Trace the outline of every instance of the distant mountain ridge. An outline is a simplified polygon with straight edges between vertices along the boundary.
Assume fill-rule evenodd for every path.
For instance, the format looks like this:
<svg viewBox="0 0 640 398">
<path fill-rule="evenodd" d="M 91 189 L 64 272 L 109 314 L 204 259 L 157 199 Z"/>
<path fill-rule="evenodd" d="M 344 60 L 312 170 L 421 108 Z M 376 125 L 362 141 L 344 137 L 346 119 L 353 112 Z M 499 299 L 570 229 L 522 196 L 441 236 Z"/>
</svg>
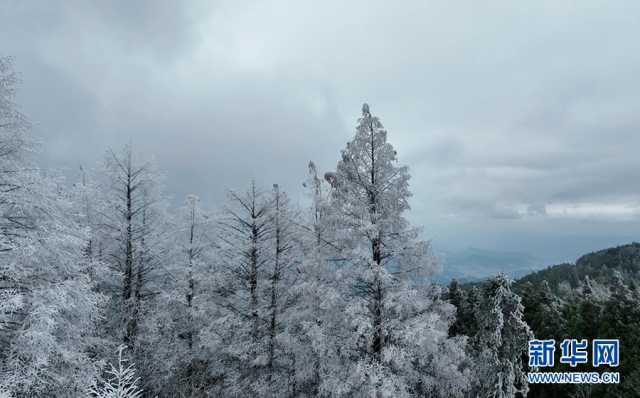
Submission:
<svg viewBox="0 0 640 398">
<path fill-rule="evenodd" d="M 632 284 L 640 282 L 640 243 L 634 242 L 628 244 L 596 251 L 582 256 L 574 264 L 568 263 L 554 265 L 527 275 L 517 280 L 516 286 L 521 286 L 528 282 L 536 286 L 545 279 L 553 291 L 557 291 L 561 283 L 565 282 L 572 288 L 576 288 L 581 280 L 587 277 L 606 285 L 611 281 L 614 270 L 620 272 L 624 280 Z"/>
</svg>

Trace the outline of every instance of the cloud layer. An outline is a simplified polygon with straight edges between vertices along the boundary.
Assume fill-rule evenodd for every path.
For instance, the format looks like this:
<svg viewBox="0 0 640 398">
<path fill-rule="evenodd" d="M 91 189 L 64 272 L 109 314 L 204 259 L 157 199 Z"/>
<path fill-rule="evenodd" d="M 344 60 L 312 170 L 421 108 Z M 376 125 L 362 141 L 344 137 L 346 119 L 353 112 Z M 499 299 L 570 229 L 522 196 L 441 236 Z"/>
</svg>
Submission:
<svg viewBox="0 0 640 398">
<path fill-rule="evenodd" d="M 412 221 L 425 225 L 425 234 L 441 246 L 472 246 L 533 252 L 547 261 L 568 260 L 584 251 L 630 240 L 637 235 L 640 213 L 640 134 L 640 54 L 637 50 L 639 4 L 632 2 L 586 1 L 580 2 L 544 1 L 524 5 L 506 1 L 406 2 L 399 8 L 382 1 L 344 1 L 186 2 L 156 1 L 94 3 L 77 1 L 63 4 L 9 1 L 0 7 L 2 53 L 13 55 L 23 80 L 19 99 L 45 144 L 42 160 L 45 164 L 73 169 L 99 160 L 105 148 L 131 141 L 140 151 L 154 154 L 167 172 L 167 184 L 179 197 L 193 191 L 212 203 L 222 201 L 225 189 L 241 187 L 253 177 L 269 186 L 276 181 L 291 191 L 299 191 L 308 159 L 313 159 L 325 170 L 334 166 L 340 150 L 351 134 L 362 102 L 368 101 L 387 128 L 402 162 L 410 165 L 413 175 Z"/>
</svg>

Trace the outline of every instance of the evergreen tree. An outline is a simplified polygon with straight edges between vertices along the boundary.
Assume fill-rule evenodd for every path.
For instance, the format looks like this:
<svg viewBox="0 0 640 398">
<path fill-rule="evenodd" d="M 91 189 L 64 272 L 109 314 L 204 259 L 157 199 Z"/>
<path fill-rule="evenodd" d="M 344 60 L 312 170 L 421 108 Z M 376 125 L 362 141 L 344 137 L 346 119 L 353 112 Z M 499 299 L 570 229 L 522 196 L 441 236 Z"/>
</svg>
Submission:
<svg viewBox="0 0 640 398">
<path fill-rule="evenodd" d="M 266 325 L 265 342 L 267 354 L 267 359 L 263 377 L 259 380 L 254 389 L 260 396 L 279 396 L 296 395 L 298 390 L 295 380 L 295 367 L 300 365 L 295 361 L 295 351 L 290 348 L 293 337 L 288 332 L 288 325 L 297 320 L 296 314 L 298 301 L 302 299 L 297 293 L 297 286 L 300 282 L 302 259 L 301 240 L 299 236 L 301 232 L 298 221 L 298 214 L 293 208 L 286 193 L 281 192 L 278 185 L 274 183 L 271 204 L 269 247 L 269 264 L 266 274 Z"/>
<path fill-rule="evenodd" d="M 640 338 L 640 300 L 624 282 L 622 275 L 619 271 L 613 271 L 611 291 L 611 295 L 603 305 L 602 318 L 600 323 L 599 338 L 617 338 L 620 342 L 620 352 L 623 357 L 619 367 L 612 368 L 608 367 L 599 367 L 598 371 L 620 372 L 621 376 L 621 384 L 605 386 L 598 386 L 594 388 L 594 393 L 598 396 L 605 397 L 636 396 L 640 391 Z"/>
<path fill-rule="evenodd" d="M 267 276 L 271 253 L 270 249 L 271 225 L 271 200 L 252 183 L 248 190 L 243 194 L 229 192 L 230 202 L 221 218 L 219 232 L 217 238 L 220 244 L 220 263 L 216 269 L 214 290 L 216 305 L 220 310 L 219 316 L 211 322 L 208 345 L 218 353 L 218 375 L 223 381 L 225 394 L 256 394 L 253 389 L 263 373 L 264 368 L 268 362 L 268 352 L 264 343 L 267 330 Z"/>
<path fill-rule="evenodd" d="M 603 298 L 599 291 L 600 287 L 597 282 L 593 281 L 588 277 L 586 277 L 579 292 L 578 301 L 576 325 L 576 331 L 572 334 L 573 338 L 587 339 L 591 340 L 599 337 L 599 330 L 602 312 L 602 302 Z"/>
<path fill-rule="evenodd" d="M 521 286 L 522 302 L 524 306 L 524 316 L 527 323 L 531 328 L 534 335 L 539 339 L 554 339 L 558 345 L 565 338 L 571 338 L 567 330 L 567 323 L 564 317 L 562 304 L 559 299 L 551 290 L 546 280 L 544 280 L 537 285 L 527 282 Z M 552 396 L 550 395 L 563 396 L 572 392 L 572 387 L 564 385 L 534 384 L 530 386 L 529 397 L 531 398 Z M 555 352 L 554 370 L 563 369 L 563 365 L 559 363 L 560 351 L 558 348 Z M 565 371 L 571 371 L 569 368 Z"/>
<path fill-rule="evenodd" d="M 291 396 L 321 396 L 321 391 L 333 391 L 333 369 L 341 363 L 339 355 L 342 343 L 346 339 L 344 314 L 345 302 L 342 293 L 345 284 L 342 275 L 342 258 L 338 250 L 339 244 L 335 239 L 329 200 L 330 188 L 326 182 L 318 177 L 316 165 L 310 161 L 308 168 L 308 177 L 304 184 L 310 203 L 299 228 L 302 263 L 297 271 L 298 282 L 291 285 L 291 293 L 296 298 L 294 307 L 287 316 L 286 330 L 283 336 L 288 342 L 287 351 L 290 357 L 292 373 L 289 378 Z"/>
<path fill-rule="evenodd" d="M 465 322 L 466 298 L 465 292 L 461 289 L 457 280 L 453 279 L 450 283 L 447 294 L 447 299 L 456 309 L 455 319 L 449 329 L 449 335 L 452 336 L 463 335 L 465 330 Z"/>
<path fill-rule="evenodd" d="M 0 390 L 17 397 L 46 396 L 74 396 L 87 388 L 97 371 L 90 361 L 89 351 L 95 332 L 101 298 L 93 289 L 94 285 L 89 272 L 91 264 L 82 251 L 87 238 L 86 230 L 77 223 L 80 211 L 72 202 L 72 197 L 62 189 L 64 181 L 53 174 L 46 175 L 34 166 L 28 154 L 35 149 L 28 138 L 28 123 L 13 101 L 16 79 L 10 59 L 0 58 Z"/>
<path fill-rule="evenodd" d="M 397 165 L 396 151 L 387 141 L 387 133 L 378 118 L 370 113 L 369 106 L 365 104 L 353 138 L 342 152 L 335 174 L 329 175 L 332 184 L 331 207 L 336 233 L 343 245 L 342 252 L 348 263 L 344 270 L 346 279 L 351 282 L 350 290 L 345 292 L 348 302 L 346 309 L 352 333 L 343 341 L 339 356 L 348 367 L 343 370 L 339 367 L 333 371 L 341 372 L 328 377 L 338 385 L 326 386 L 332 395 L 399 397 L 415 394 L 437 394 L 443 388 L 458 394 L 463 390 L 464 377 L 460 376 L 457 382 L 449 384 L 452 379 L 433 378 L 433 373 L 442 368 L 433 365 L 444 353 L 437 350 L 456 350 L 447 339 L 448 322 L 454 309 L 440 300 L 440 292 L 415 283 L 420 282 L 435 269 L 435 263 L 430 255 L 428 244 L 418 239 L 418 231 L 411 227 L 403 215 L 409 208 L 408 167 Z M 449 353 L 447 367 L 450 372 L 457 370 L 455 362 L 463 356 L 462 350 L 458 353 Z M 447 314 L 443 320 L 440 314 Z"/>
<path fill-rule="evenodd" d="M 215 383 L 208 375 L 209 358 L 215 354 L 205 350 L 202 343 L 203 337 L 211 319 L 218 315 L 214 308 L 215 304 L 212 295 L 212 275 L 215 252 L 214 227 L 212 217 L 202 208 L 198 196 L 188 194 L 184 203 L 171 219 L 171 233 L 166 244 L 170 249 L 166 254 L 169 260 L 163 266 L 163 277 L 157 282 L 158 292 L 154 297 L 155 309 L 153 316 L 149 320 L 149 337 L 145 338 L 147 344 L 154 347 L 150 354 L 154 370 L 153 383 L 145 383 L 145 390 L 151 393 L 155 392 L 169 396 L 180 396 L 197 397 L 204 396 L 209 383 Z"/>
<path fill-rule="evenodd" d="M 136 371 L 133 364 L 127 365 L 128 360 L 122 355 L 126 345 L 121 345 L 118 349 L 117 367 L 110 363 L 110 369 L 105 372 L 109 375 L 109 380 L 104 381 L 100 387 L 91 389 L 89 396 L 97 398 L 138 398 L 142 397 L 143 390 L 138 386 L 140 378 L 136 377 Z"/>
<path fill-rule="evenodd" d="M 531 328 L 537 338 L 542 339 L 554 339 L 558 341 L 567 336 L 566 327 L 561 309 L 561 304 L 558 299 L 551 290 L 546 280 L 544 280 L 537 286 L 527 282 L 522 288 L 522 300 L 524 307 L 524 313 L 526 322 Z"/>
<path fill-rule="evenodd" d="M 518 396 L 526 396 L 528 392 L 528 385 L 526 375 L 526 364 L 524 360 L 528 345 L 528 341 L 533 338 L 533 334 L 524 320 L 523 307 L 519 296 L 511 290 L 511 281 L 504 275 L 499 275 L 488 283 L 484 290 L 483 299 L 477 319 L 479 329 L 478 334 L 474 337 L 479 351 L 476 360 L 476 395 L 483 398 L 487 397 L 496 398 L 512 398 Z"/>
<path fill-rule="evenodd" d="M 162 225 L 164 219 L 157 172 L 151 162 L 139 162 L 131 147 L 126 145 L 120 154 L 108 150 L 100 175 L 99 192 L 103 199 L 98 205 L 100 232 L 99 241 L 104 253 L 102 256 L 116 277 L 106 289 L 113 293 L 112 304 L 114 316 L 108 326 L 131 350 L 135 350 L 146 299 L 153 296 L 150 279 L 164 257 L 162 235 L 166 232 Z"/>
<path fill-rule="evenodd" d="M 150 392 L 170 361 L 156 360 L 167 356 L 166 347 L 157 343 L 165 325 L 167 307 L 159 305 L 160 292 L 166 291 L 166 279 L 172 276 L 166 272 L 169 261 L 169 242 L 176 244 L 170 238 L 169 219 L 161 188 L 160 175 L 153 161 L 144 161 L 128 144 L 118 153 L 108 150 L 94 184 L 98 191 L 92 196 L 101 198 L 95 203 L 97 217 L 95 234 L 93 241 L 98 250 L 97 255 L 106 266 L 100 270 L 101 276 L 100 290 L 110 297 L 102 333 L 102 337 L 109 342 L 107 349 L 112 350 L 124 342 L 140 368 L 141 385 Z"/>
</svg>

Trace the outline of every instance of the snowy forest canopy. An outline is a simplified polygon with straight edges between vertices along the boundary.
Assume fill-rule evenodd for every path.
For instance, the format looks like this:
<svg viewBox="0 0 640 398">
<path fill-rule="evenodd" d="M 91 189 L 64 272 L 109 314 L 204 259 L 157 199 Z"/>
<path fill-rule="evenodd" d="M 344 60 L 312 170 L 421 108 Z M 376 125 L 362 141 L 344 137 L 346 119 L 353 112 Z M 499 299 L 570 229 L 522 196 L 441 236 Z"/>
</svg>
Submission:
<svg viewBox="0 0 640 398">
<path fill-rule="evenodd" d="M 527 385 L 526 342 L 535 337 L 598 337 L 601 316 L 613 317 L 607 325 L 620 324 L 610 337 L 633 336 L 638 324 L 638 293 L 619 272 L 604 282 L 583 277 L 576 284 L 551 288 L 545 280 L 514 285 L 502 274 L 479 286 L 461 288 L 454 280 L 449 289 L 429 282 L 438 265 L 428 242 L 420 240 L 420 231 L 405 219 L 409 206 L 409 169 L 401 164 L 381 122 L 365 103 L 352 138 L 342 150 L 334 171 L 322 173 L 309 161 L 304 187 L 309 198 L 306 208 L 295 207 L 277 184 L 248 181 L 245 188 L 229 191 L 227 201 L 208 209 L 192 194 L 179 209 L 170 206 L 160 181 L 160 166 L 141 156 L 130 146 L 106 151 L 101 168 L 83 170 L 77 181 L 67 183 L 56 171 L 39 169 L 32 159 L 37 148 L 30 134 L 30 123 L 15 103 L 16 77 L 10 58 L 0 58 L 0 339 L 0 397 L 453 397 L 620 396 L 638 390 L 638 371 L 631 353 L 621 386 L 587 392 L 568 386 L 554 393 Z"/>
</svg>

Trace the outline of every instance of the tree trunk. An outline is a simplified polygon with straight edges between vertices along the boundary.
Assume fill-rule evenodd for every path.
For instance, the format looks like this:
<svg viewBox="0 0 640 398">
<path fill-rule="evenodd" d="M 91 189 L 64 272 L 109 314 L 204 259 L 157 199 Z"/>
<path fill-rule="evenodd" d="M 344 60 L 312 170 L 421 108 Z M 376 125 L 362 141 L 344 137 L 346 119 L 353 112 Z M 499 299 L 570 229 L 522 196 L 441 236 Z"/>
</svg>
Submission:
<svg viewBox="0 0 640 398">
<path fill-rule="evenodd" d="M 380 362 L 384 343 L 383 326 L 383 292 L 382 283 L 380 276 L 382 256 L 381 251 L 381 240 L 380 231 L 378 231 L 376 236 L 371 240 L 372 256 L 373 262 L 374 280 L 372 286 L 372 325 L 373 329 L 372 352 L 374 359 Z M 373 121 L 370 121 L 369 127 L 371 135 L 371 139 L 370 144 L 371 148 L 370 152 L 371 162 L 370 179 L 371 187 L 369 192 L 370 208 L 370 218 L 373 225 L 377 224 L 377 208 L 378 204 L 376 192 L 376 169 L 375 146 Z"/>
<path fill-rule="evenodd" d="M 189 239 L 189 246 L 188 257 L 189 263 L 188 286 L 188 290 L 186 295 L 186 299 L 188 310 L 188 324 L 187 339 L 189 351 L 191 352 L 193 347 L 193 330 L 192 307 L 192 303 L 194 295 L 195 285 L 193 277 L 193 268 L 194 252 L 193 248 L 195 228 L 195 207 L 192 207 L 191 212 L 191 221 Z"/>
<path fill-rule="evenodd" d="M 134 325 L 132 314 L 133 310 L 132 306 L 133 272 L 133 229 L 132 222 L 133 216 L 132 187 L 130 161 L 129 161 L 127 170 L 126 191 L 126 208 L 125 219 L 126 225 L 125 248 L 125 264 L 123 286 L 123 310 L 125 317 L 126 329 L 124 339 L 125 344 L 132 349 L 136 325 Z"/>
<path fill-rule="evenodd" d="M 373 340 L 372 338 L 372 352 L 375 359 L 380 362 L 381 360 L 381 353 L 384 345 L 383 324 L 383 311 L 382 307 L 383 303 L 383 295 L 382 282 L 380 278 L 381 264 L 380 265 L 381 260 L 379 240 L 375 239 L 372 243 L 373 256 L 374 278 L 372 289 L 373 293 L 372 312 Z"/>
<path fill-rule="evenodd" d="M 248 277 L 250 293 L 251 316 L 253 324 L 253 334 L 256 339 L 258 336 L 258 329 L 259 325 L 258 312 L 257 281 L 258 253 L 257 254 L 258 234 L 257 227 L 254 225 L 252 229 L 252 244 L 250 258 L 250 268 Z"/>
<path fill-rule="evenodd" d="M 273 367 L 273 362 L 275 346 L 275 342 L 277 327 L 277 292 L 280 275 L 281 234 L 279 220 L 279 193 L 276 187 L 275 222 L 275 248 L 274 269 L 271 280 L 272 284 L 271 289 L 271 316 L 269 334 L 270 339 L 269 342 L 269 354 L 268 365 L 270 369 Z"/>
</svg>

